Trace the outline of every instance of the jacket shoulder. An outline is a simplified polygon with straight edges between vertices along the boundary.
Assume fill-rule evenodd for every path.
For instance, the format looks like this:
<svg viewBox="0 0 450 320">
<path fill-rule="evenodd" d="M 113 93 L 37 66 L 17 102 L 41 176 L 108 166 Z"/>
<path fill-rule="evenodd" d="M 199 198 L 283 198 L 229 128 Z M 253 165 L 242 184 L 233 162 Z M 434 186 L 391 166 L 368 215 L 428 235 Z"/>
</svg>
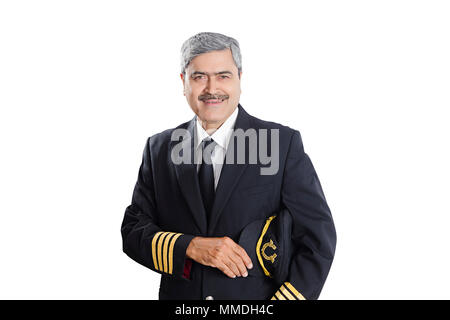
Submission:
<svg viewBox="0 0 450 320">
<path fill-rule="evenodd" d="M 278 129 L 289 132 L 290 131 L 295 130 L 288 126 L 275 122 L 259 119 L 259 118 L 252 116 L 253 123 L 254 123 L 256 127 L 271 129 Z"/>
<path fill-rule="evenodd" d="M 283 141 L 290 141 L 296 132 L 300 135 L 299 131 L 290 127 L 276 122 L 268 121 L 257 118 L 253 116 L 251 116 L 253 124 L 256 130 L 257 129 L 264 129 L 271 130 L 278 129 L 279 131 L 279 136 L 282 142 Z"/>
</svg>

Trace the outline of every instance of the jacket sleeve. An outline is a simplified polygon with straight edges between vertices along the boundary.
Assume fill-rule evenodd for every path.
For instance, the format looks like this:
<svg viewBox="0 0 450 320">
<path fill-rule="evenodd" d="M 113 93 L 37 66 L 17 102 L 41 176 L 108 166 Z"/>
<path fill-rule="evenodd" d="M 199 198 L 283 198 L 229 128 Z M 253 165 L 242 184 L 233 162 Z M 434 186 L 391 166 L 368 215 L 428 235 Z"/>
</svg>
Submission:
<svg viewBox="0 0 450 320">
<path fill-rule="evenodd" d="M 292 228 L 293 256 L 292 255 L 287 279 L 275 293 L 271 300 L 292 300 L 317 299 L 322 289 L 333 260 L 336 244 L 336 233 L 333 220 L 318 177 L 310 159 L 304 151 L 300 133 L 295 130 L 292 136 L 285 167 L 281 197 L 283 206 L 289 211 L 293 219 Z"/>
<path fill-rule="evenodd" d="M 150 138 L 149 138 L 145 147 L 139 172 L 137 181 L 132 196 L 132 203 L 126 208 L 124 218 L 121 227 L 121 231 L 123 243 L 123 250 L 129 257 L 142 265 L 162 274 L 169 274 L 187 279 L 186 271 L 190 269 L 190 259 L 186 259 L 186 250 L 190 242 L 194 236 L 168 230 L 162 230 L 158 225 L 157 204 L 155 198 L 155 194 L 153 174 L 153 169 L 151 161 Z"/>
</svg>

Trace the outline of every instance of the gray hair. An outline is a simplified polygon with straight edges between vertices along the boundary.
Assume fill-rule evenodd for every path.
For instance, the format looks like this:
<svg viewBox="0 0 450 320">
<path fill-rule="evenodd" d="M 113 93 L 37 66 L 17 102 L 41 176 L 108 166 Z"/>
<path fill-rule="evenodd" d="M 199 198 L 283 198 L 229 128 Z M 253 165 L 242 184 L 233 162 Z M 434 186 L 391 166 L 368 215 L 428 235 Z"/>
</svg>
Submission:
<svg viewBox="0 0 450 320">
<path fill-rule="evenodd" d="M 241 55 L 238 41 L 232 38 L 219 33 L 207 32 L 202 32 L 193 36 L 184 42 L 181 49 L 181 71 L 185 77 L 185 71 L 192 59 L 201 54 L 217 50 L 223 50 L 229 48 L 231 51 L 234 62 L 238 69 L 238 75 L 240 79 L 240 73 L 242 69 Z"/>
</svg>

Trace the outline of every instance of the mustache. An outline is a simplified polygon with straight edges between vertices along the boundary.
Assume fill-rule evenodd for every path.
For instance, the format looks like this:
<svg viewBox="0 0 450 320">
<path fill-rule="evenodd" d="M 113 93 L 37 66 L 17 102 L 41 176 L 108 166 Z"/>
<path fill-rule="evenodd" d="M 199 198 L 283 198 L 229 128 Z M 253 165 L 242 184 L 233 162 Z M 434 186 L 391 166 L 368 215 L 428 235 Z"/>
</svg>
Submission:
<svg viewBox="0 0 450 320">
<path fill-rule="evenodd" d="M 229 96 L 227 95 L 220 95 L 204 94 L 205 95 L 200 95 L 198 98 L 198 100 L 203 101 L 214 99 L 215 100 L 222 100 L 222 101 L 229 98 Z"/>
</svg>

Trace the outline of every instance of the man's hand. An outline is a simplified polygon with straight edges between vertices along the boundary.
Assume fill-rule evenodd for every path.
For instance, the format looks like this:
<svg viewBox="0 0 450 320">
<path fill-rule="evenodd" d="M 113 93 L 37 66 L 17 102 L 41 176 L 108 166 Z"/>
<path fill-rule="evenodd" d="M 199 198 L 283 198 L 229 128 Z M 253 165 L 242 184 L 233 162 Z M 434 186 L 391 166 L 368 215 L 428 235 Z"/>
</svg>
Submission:
<svg viewBox="0 0 450 320">
<path fill-rule="evenodd" d="M 251 260 L 244 249 L 228 237 L 194 237 L 191 241 L 186 251 L 187 257 L 192 259 L 197 262 L 207 266 L 215 267 L 219 269 L 229 277 L 233 278 L 241 276 L 245 277 L 248 275 L 247 268 L 250 269 L 253 267 Z"/>
</svg>

